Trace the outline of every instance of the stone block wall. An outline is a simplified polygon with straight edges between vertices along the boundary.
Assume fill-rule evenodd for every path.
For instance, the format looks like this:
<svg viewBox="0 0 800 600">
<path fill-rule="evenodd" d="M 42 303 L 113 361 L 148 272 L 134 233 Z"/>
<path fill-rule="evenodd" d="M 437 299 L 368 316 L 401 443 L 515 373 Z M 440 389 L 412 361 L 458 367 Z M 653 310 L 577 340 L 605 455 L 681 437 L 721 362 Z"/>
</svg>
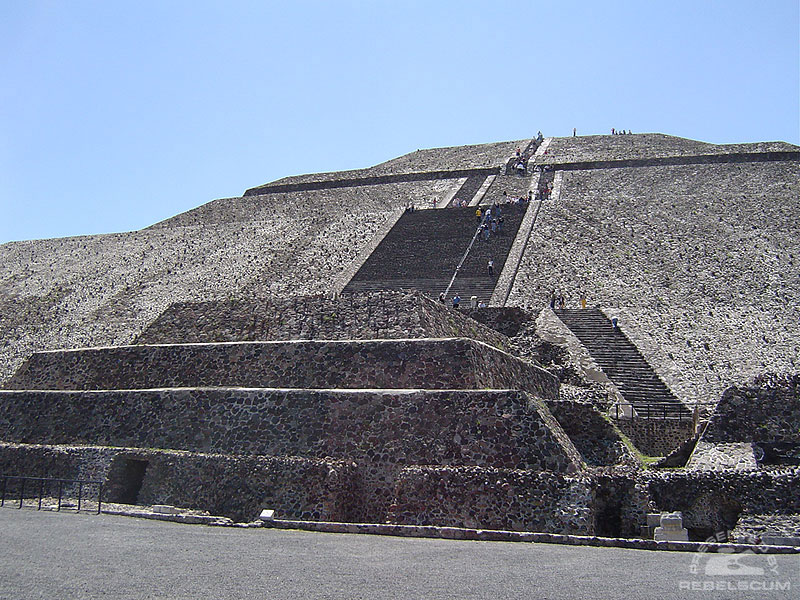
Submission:
<svg viewBox="0 0 800 600">
<path fill-rule="evenodd" d="M 793 443 L 800 445 L 800 374 L 780 375 L 769 374 L 758 378 L 742 386 L 732 386 L 724 392 L 714 412 L 702 437 L 702 441 L 713 443 L 720 442 Z"/>
<path fill-rule="evenodd" d="M 536 319 L 536 316 L 525 310 L 519 307 L 488 307 L 480 309 L 462 311 L 471 318 L 496 331 L 510 338 L 518 335 L 525 325 Z"/>
<path fill-rule="evenodd" d="M 115 455 L 117 462 L 129 459 L 148 461 L 147 470 L 137 503 L 142 504 L 167 504 L 206 510 L 211 513 L 246 521 L 255 519 L 263 508 L 274 509 L 278 518 L 333 521 L 360 521 L 363 500 L 357 467 L 352 463 L 330 459 L 314 459 L 287 457 L 212 455 L 197 453 L 174 453 L 134 450 Z M 113 498 L 115 484 L 120 478 L 113 460 L 107 477 L 111 484 L 108 491 L 109 498 Z"/>
<path fill-rule="evenodd" d="M 729 469 L 752 470 L 773 465 L 800 465 L 800 374 L 764 374 L 741 386 L 732 386 L 724 392 L 688 463 L 689 468 L 699 470 L 725 470 Z"/>
<path fill-rule="evenodd" d="M 303 184 L 282 186 L 271 192 L 267 189 L 263 194 L 257 189 L 251 190 L 243 197 L 217 199 L 153 225 L 149 229 L 195 226 L 206 227 L 234 223 L 281 221 L 288 226 L 298 221 L 308 221 L 320 227 L 350 216 L 350 230 L 356 234 L 362 232 L 359 215 L 381 213 L 403 209 L 411 202 L 420 207 L 430 207 L 432 199 L 439 201 L 446 197 L 457 181 L 442 173 L 443 178 L 399 181 L 374 180 L 372 185 L 341 185 L 348 183 L 333 181 L 316 185 L 310 183 L 311 189 L 307 189 Z M 324 229 L 315 228 L 314 234 L 324 236 Z M 267 272 L 263 272 L 268 279 L 271 275 Z"/>
<path fill-rule="evenodd" d="M 547 406 L 577 449 L 580 453 L 585 463 L 590 466 L 637 465 L 638 461 L 631 453 L 612 424 L 601 415 L 591 404 L 587 403 L 564 401 L 548 401 Z"/>
<path fill-rule="evenodd" d="M 313 459 L 293 457 L 247 456 L 210 454 L 138 448 L 119 448 L 104 446 L 59 446 L 0 443 L 0 475 L 14 475 L 103 481 L 103 502 L 120 502 L 126 485 L 124 466 L 130 460 L 147 463 L 136 502 L 141 505 L 164 504 L 207 511 L 213 514 L 247 521 L 255 519 L 263 508 L 273 508 L 279 518 L 339 521 L 358 520 L 358 509 L 362 504 L 358 470 L 353 463 L 328 459 Z M 67 485 L 65 492 L 67 496 L 78 492 Z"/>
<path fill-rule="evenodd" d="M 321 295 L 285 298 L 270 297 L 237 300 L 175 304 L 154 320 L 135 341 L 140 344 L 309 339 L 333 340 L 432 337 L 466 337 L 482 341 L 502 349 L 508 347 L 508 340 L 502 335 L 416 292 L 387 292 L 360 294 L 347 294 L 335 297 Z"/>
<path fill-rule="evenodd" d="M 290 390 L 230 388 L 138 390 L 75 392 L 43 391 L 0 391 L 0 435 L 4 440 L 22 443 L 61 443 L 164 448 L 237 454 L 298 456 L 380 460 L 401 464 L 466 464 L 573 471 L 580 465 L 580 458 L 544 405 L 524 393 L 515 391 Z"/>
<path fill-rule="evenodd" d="M 800 514 L 800 468 L 793 467 L 778 470 L 742 472 L 693 472 L 681 471 L 649 472 L 646 479 L 649 493 L 660 511 L 683 511 L 684 525 L 696 539 L 703 540 L 719 531 L 733 530 L 740 515 L 775 514 Z"/>
<path fill-rule="evenodd" d="M 455 171 L 471 169 L 484 169 L 503 166 L 509 157 L 514 155 L 517 148 L 525 148 L 531 140 L 520 140 L 483 144 L 418 150 L 365 169 L 291 176 L 248 190 L 248 193 L 255 193 L 261 188 L 279 185 L 300 185 L 314 183 L 336 182 L 345 179 L 357 180 L 366 178 L 400 174 L 421 174 L 438 171 Z"/>
<path fill-rule="evenodd" d="M 280 210 L 272 211 L 270 220 L 223 223 L 212 226 L 169 227 L 119 234 L 11 243 L 0 246 L 0 382 L 5 379 L 34 351 L 107 345 L 128 344 L 169 305 L 178 302 L 225 300 L 236 298 L 328 293 L 341 273 L 393 215 L 390 209 L 379 212 L 342 211 L 326 216 L 281 217 Z"/>
<path fill-rule="evenodd" d="M 39 353 L 33 355 L 5 385 L 5 389 L 28 390 L 96 390 L 189 387 L 313 388 L 420 389 L 523 389 L 543 398 L 555 398 L 558 394 L 558 381 L 544 370 L 480 342 L 459 338 L 439 340 L 423 339 L 405 340 L 245 342 L 235 343 L 125 346 Z"/>
<path fill-rule="evenodd" d="M 614 421 L 618 428 L 627 436 L 641 453 L 651 456 L 665 456 L 677 448 L 685 441 L 693 436 L 695 432 L 695 426 L 693 420 L 661 419 L 644 419 L 640 418 L 628 419 L 622 418 Z"/>
<path fill-rule="evenodd" d="M 645 477 L 637 469 L 613 469 L 600 467 L 592 470 L 592 477 L 594 488 L 594 504 L 595 534 L 599 536 L 614 537 L 637 538 L 641 536 L 641 526 L 647 523 L 647 514 L 655 511 L 656 507 L 651 498 Z"/>
<path fill-rule="evenodd" d="M 643 133 L 628 135 L 600 135 L 558 138 L 553 138 L 547 149 L 547 155 L 537 156 L 536 163 L 552 164 L 614 160 L 629 160 L 668 157 L 684 157 L 701 155 L 797 151 L 798 147 L 782 142 L 765 142 L 745 144 L 714 144 L 656 133 Z"/>
<path fill-rule="evenodd" d="M 364 485 L 363 514 L 375 519 L 385 514 L 391 499 L 391 483 L 397 470 L 412 464 L 493 466 L 498 468 L 546 470 L 569 473 L 580 471 L 581 457 L 541 401 L 524 393 L 512 391 L 442 391 L 438 392 L 364 391 L 261 390 L 204 388 L 136 391 L 60 392 L 0 391 L 0 439 L 17 443 L 76 444 L 169 449 L 229 454 L 283 456 L 323 459 L 329 457 L 358 463 Z"/>
<path fill-rule="evenodd" d="M 389 510 L 389 520 L 395 523 L 409 525 L 438 525 L 458 527 L 535 531 L 566 534 L 589 535 L 594 534 L 593 493 L 591 482 L 587 478 L 569 477 L 557 473 L 480 467 L 414 467 L 404 468 L 399 474 L 395 487 L 395 499 Z"/>
</svg>

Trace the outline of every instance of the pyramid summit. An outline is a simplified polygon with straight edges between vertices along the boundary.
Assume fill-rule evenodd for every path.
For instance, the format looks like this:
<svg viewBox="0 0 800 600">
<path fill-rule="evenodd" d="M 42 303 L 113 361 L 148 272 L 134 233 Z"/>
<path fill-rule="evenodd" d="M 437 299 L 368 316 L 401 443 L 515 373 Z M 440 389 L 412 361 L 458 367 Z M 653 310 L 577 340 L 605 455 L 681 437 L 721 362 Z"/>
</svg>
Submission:
<svg viewBox="0 0 800 600">
<path fill-rule="evenodd" d="M 648 493 L 637 497 L 622 477 L 610 485 L 592 470 L 636 465 L 625 438 L 646 455 L 679 457 L 731 385 L 747 387 L 747 402 L 757 402 L 763 382 L 778 382 L 780 402 L 797 403 L 795 375 L 800 367 L 800 148 L 783 142 L 717 145 L 657 133 L 561 137 L 542 136 L 506 142 L 419 150 L 365 169 L 293 176 L 248 188 L 241 197 L 218 199 L 135 232 L 7 243 L 0 246 L 0 401 L 7 416 L 0 426 L 0 472 L 73 477 L 87 473 L 105 481 L 112 499 L 187 504 L 247 519 L 272 501 L 289 517 L 634 535 L 648 510 L 689 510 L 688 530 L 695 536 L 736 525 L 714 501 L 731 482 L 724 479 L 703 490 L 689 472 L 647 480 Z M 754 449 L 744 463 L 732 454 L 718 463 L 751 470 L 736 509 L 753 514 L 800 511 L 761 490 L 766 465 Z M 792 465 L 799 444 L 782 425 L 778 441 L 762 430 L 757 441 L 779 465 Z M 716 451 L 751 442 L 718 435 L 700 443 L 706 458 L 681 463 L 714 472 Z M 241 498 L 237 504 L 209 483 L 214 469 Z M 430 495 L 444 488 L 452 491 L 440 509 L 432 508 Z M 781 493 L 797 485 L 794 471 L 771 487 Z M 158 452 L 184 452 L 179 473 L 170 470 L 177 459 Z M 244 464 L 258 476 L 245 482 L 240 475 Z M 520 498 L 503 512 L 505 494 Z M 465 505 L 464 497 L 475 497 L 478 509 Z M 628 500 L 613 499 L 625 487 Z M 537 505 L 530 494 L 548 497 Z M 139 468 L 138 485 L 128 479 Z"/>
</svg>

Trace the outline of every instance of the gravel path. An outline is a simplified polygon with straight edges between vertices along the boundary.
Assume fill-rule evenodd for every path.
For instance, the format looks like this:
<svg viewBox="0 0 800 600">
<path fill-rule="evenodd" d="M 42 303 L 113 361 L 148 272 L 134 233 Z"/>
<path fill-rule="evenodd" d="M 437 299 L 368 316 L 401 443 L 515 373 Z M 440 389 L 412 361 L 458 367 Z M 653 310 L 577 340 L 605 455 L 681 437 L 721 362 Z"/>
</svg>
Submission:
<svg viewBox="0 0 800 600">
<path fill-rule="evenodd" d="M 796 556 L 745 556 L 744 564 L 766 572 L 762 576 L 704 575 L 711 555 L 539 544 L 417 539 L 273 530 L 191 526 L 103 515 L 42 513 L 28 510 L 0 509 L 0 600 L 94 598 L 134 599 L 159 598 L 182 599 L 346 598 L 351 599 L 425 598 L 442 599 L 484 598 L 495 600 L 506 598 L 627 598 L 664 600 L 671 598 L 794 598 L 800 588 L 800 558 Z M 680 582 L 734 586 L 742 582 L 752 589 L 739 591 L 682 591 Z M 753 582 L 758 587 L 790 584 L 790 590 L 753 591 Z M 701 575 L 691 575 L 692 564 L 699 565 Z"/>
</svg>

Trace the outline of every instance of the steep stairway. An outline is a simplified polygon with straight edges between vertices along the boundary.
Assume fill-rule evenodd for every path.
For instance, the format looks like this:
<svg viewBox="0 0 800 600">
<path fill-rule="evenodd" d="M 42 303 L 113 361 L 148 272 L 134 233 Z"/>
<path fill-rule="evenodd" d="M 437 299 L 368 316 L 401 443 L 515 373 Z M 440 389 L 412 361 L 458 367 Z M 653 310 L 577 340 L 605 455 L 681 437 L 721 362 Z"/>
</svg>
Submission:
<svg viewBox="0 0 800 600">
<path fill-rule="evenodd" d="M 487 179 L 487 175 L 482 174 L 468 177 L 448 205 L 450 207 L 454 207 L 457 200 L 465 203 L 469 203 Z"/>
<path fill-rule="evenodd" d="M 344 289 L 344 293 L 386 290 L 414 289 L 435 297 L 445 291 L 478 226 L 474 207 L 421 210 L 405 213 L 386 236 Z M 466 304 L 474 294 L 479 300 L 490 301 L 498 276 L 502 270 L 525 211 L 513 206 L 506 206 L 500 211 L 503 219 L 502 230 L 485 241 L 482 235 L 476 240 L 449 293 L 448 300 L 458 294 Z M 494 260 L 494 278 L 488 277 L 488 259 Z"/>
<path fill-rule="evenodd" d="M 554 311 L 564 324 L 575 334 L 609 378 L 618 388 L 623 397 L 634 407 L 639 415 L 660 418 L 691 418 L 691 414 L 687 407 L 679 401 L 646 361 L 638 349 L 618 328 L 614 328 L 610 320 L 598 309 L 564 309 Z"/>
</svg>

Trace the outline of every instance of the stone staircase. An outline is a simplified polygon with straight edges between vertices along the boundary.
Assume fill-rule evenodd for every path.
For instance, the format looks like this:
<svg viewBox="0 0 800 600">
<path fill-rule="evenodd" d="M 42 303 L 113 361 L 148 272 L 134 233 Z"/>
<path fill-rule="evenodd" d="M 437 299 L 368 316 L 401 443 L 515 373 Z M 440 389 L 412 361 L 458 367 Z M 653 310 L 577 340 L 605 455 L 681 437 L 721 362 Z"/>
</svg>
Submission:
<svg viewBox="0 0 800 600">
<path fill-rule="evenodd" d="M 527 169 L 530 158 L 536 151 L 541 143 L 534 137 L 527 145 L 519 157 L 515 156 L 508 159 L 505 166 L 505 175 L 516 175 L 516 165 L 519 160 L 522 159 L 523 163 Z"/>
<path fill-rule="evenodd" d="M 478 226 L 474 207 L 406 212 L 399 220 L 343 290 L 345 293 L 408 289 L 418 290 L 434 298 L 445 291 Z M 504 221 L 501 233 L 491 235 L 487 242 L 481 235 L 475 242 L 450 291 L 449 299 L 458 294 L 466 303 L 473 294 L 480 300 L 488 301 L 493 293 L 497 278 L 502 270 L 525 211 L 512 207 L 503 207 L 502 216 Z M 490 258 L 494 261 L 494 279 L 488 276 L 487 265 Z"/>
<path fill-rule="evenodd" d="M 486 180 L 488 176 L 486 175 L 474 175 L 467 178 L 466 180 L 448 205 L 449 207 L 453 207 L 456 200 L 459 200 L 469 204 Z"/>
<path fill-rule="evenodd" d="M 554 311 L 561 320 L 576 336 L 587 349 L 592 357 L 616 386 L 626 401 L 632 405 L 641 417 L 672 419 L 691 419 L 691 413 L 685 405 L 679 401 L 646 361 L 638 349 L 618 328 L 614 328 L 610 320 L 598 309 L 564 309 Z"/>
</svg>

